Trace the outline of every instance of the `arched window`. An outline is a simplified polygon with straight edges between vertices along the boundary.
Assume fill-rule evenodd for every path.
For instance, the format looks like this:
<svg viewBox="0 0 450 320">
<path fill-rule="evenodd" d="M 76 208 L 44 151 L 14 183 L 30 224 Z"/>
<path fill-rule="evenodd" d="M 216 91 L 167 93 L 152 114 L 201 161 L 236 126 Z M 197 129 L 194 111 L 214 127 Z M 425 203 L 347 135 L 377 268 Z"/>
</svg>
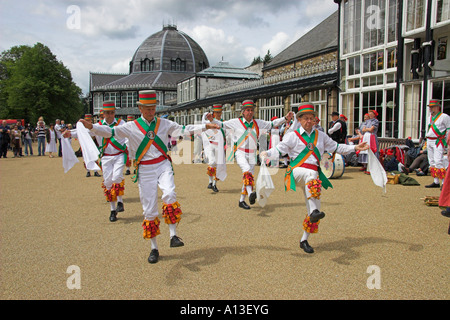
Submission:
<svg viewBox="0 0 450 320">
<path fill-rule="evenodd" d="M 172 59 L 171 62 L 171 71 L 182 71 L 182 72 L 186 71 L 186 61 L 179 58 L 175 59 Z"/>
<path fill-rule="evenodd" d="M 146 72 L 155 70 L 154 69 L 154 59 L 150 59 L 146 58 L 142 61 L 141 62 L 141 71 Z"/>
</svg>

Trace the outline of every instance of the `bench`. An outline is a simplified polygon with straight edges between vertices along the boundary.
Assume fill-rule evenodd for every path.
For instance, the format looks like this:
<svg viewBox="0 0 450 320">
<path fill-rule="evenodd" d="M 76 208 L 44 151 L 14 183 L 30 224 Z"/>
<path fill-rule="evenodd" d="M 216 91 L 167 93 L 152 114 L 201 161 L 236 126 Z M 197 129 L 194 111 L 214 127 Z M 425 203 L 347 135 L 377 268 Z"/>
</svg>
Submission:
<svg viewBox="0 0 450 320">
<path fill-rule="evenodd" d="M 404 138 L 398 139 L 400 138 L 378 138 L 379 145 L 379 149 L 381 150 L 394 146 L 406 145 L 405 142 L 406 139 Z"/>
</svg>

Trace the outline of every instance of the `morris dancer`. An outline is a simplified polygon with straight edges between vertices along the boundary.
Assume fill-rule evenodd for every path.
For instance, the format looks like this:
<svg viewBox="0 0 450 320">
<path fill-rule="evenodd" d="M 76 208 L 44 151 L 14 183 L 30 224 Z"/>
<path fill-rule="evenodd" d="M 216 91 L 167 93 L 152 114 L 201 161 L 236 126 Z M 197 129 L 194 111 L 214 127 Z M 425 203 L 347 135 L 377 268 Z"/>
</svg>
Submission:
<svg viewBox="0 0 450 320">
<path fill-rule="evenodd" d="M 446 136 L 447 132 L 450 132 L 450 116 L 441 112 L 441 103 L 437 100 L 430 100 L 428 107 L 431 113 L 430 122 L 426 136 L 427 140 L 427 151 L 430 168 L 430 173 L 434 180 L 432 184 L 424 186 L 427 188 L 440 188 L 440 179 L 443 180 L 446 175 L 446 169 L 444 165 L 444 154 L 447 147 Z"/>
<path fill-rule="evenodd" d="M 131 173 L 130 169 L 131 165 L 131 161 L 128 161 L 126 165 L 126 170 L 125 175 L 130 175 Z M 135 120 L 135 116 L 133 115 L 128 115 L 127 118 L 127 122 L 130 122 Z M 132 157 L 132 155 L 130 155 L 129 159 L 133 158 Z M 128 144 L 128 138 L 126 143 Z"/>
<path fill-rule="evenodd" d="M 443 216 L 450 217 L 450 179 L 446 178 L 448 179 L 445 179 L 442 186 L 441 193 L 439 199 L 439 206 L 446 209 L 441 212 Z M 447 140 L 447 145 L 450 144 L 450 135 L 449 133 Z M 448 161 L 450 164 L 450 155 L 448 152 L 447 155 Z M 448 231 L 450 235 L 450 225 Z M 447 172 L 449 170 L 450 166 L 447 168 Z"/>
<path fill-rule="evenodd" d="M 84 118 L 86 121 L 93 122 L 93 119 L 92 114 L 85 114 L 85 118 Z M 85 162 L 84 165 L 86 169 L 86 177 L 91 177 L 91 174 L 89 169 L 87 168 Z M 97 170 L 94 170 L 94 176 L 99 177 L 101 177 Z M 92 137 L 97 147 L 99 147 L 98 144 L 97 139 L 96 141 L 95 137 Z M 70 132 L 75 133 L 76 133 L 76 130 L 73 130 Z M 101 112 L 101 116 L 103 120 L 103 115 Z M 76 139 L 76 136 L 75 137 Z"/>
<path fill-rule="evenodd" d="M 128 150 L 126 144 L 126 139 L 120 139 L 115 137 L 107 138 L 103 138 L 100 136 L 96 136 L 99 147 L 100 153 L 99 157 L 101 162 L 101 166 L 104 180 L 102 185 L 106 199 L 110 204 L 110 215 L 109 220 L 113 222 L 117 221 L 117 213 L 124 211 L 123 199 L 122 197 L 124 193 L 124 183 L 123 172 L 125 164 L 128 162 Z M 94 124 L 95 127 L 100 126 L 107 126 L 111 128 L 116 128 L 125 124 L 125 122 L 120 119 L 115 118 L 115 101 L 103 101 L 103 113 L 104 117 L 102 121 Z M 68 131 L 64 136 L 65 138 L 76 136 L 76 130 Z"/>
<path fill-rule="evenodd" d="M 169 140 L 169 136 L 183 136 L 185 132 L 191 134 L 197 130 L 218 129 L 218 126 L 214 124 L 182 126 L 172 121 L 155 116 L 157 103 L 156 91 L 152 90 L 139 91 L 139 99 L 137 103 L 142 116 L 136 120 L 113 128 L 106 126 L 94 126 L 88 122 L 80 120 L 83 124 L 95 134 L 108 138 L 124 139 L 128 137 L 130 153 L 135 155 L 134 163 L 136 170 L 133 182 L 138 182 L 141 202 L 143 209 L 144 220 L 142 225 L 144 230 L 143 237 L 151 240 L 151 250 L 148 260 L 149 264 L 158 262 L 159 254 L 156 237 L 160 232 L 160 223 L 158 216 L 157 200 L 159 187 L 162 191 L 163 211 L 162 215 L 169 226 L 170 234 L 170 247 L 180 247 L 184 245 L 176 233 L 176 227 L 181 218 L 182 211 L 176 198 L 174 178 L 174 174 L 170 157 L 167 153 L 167 147 Z"/>
<path fill-rule="evenodd" d="M 285 187 L 286 191 L 291 189 L 296 191 L 296 185 L 301 186 L 305 197 L 307 212 L 303 224 L 304 232 L 300 242 L 300 246 L 306 253 L 313 253 L 314 251 L 307 241 L 311 233 L 317 233 L 320 219 L 324 218 L 325 213 L 320 211 L 320 199 L 322 186 L 326 189 L 332 186 L 320 169 L 320 162 L 321 156 L 326 151 L 333 153 L 347 154 L 355 151 L 368 149 L 364 142 L 356 146 L 352 145 L 339 144 L 330 138 L 326 133 L 312 129 L 314 125 L 316 113 L 312 104 L 301 104 L 298 109 L 297 120 L 300 126 L 297 130 L 288 132 L 277 147 L 261 153 L 262 158 L 273 159 L 285 154 L 290 156 L 291 161 L 286 171 L 285 178 Z"/>
<path fill-rule="evenodd" d="M 260 135 L 260 130 L 270 130 L 275 127 L 278 127 L 287 121 L 290 121 L 294 114 L 293 112 L 289 112 L 286 117 L 271 122 L 253 118 L 255 106 L 253 100 L 246 100 L 242 102 L 241 113 L 242 117 L 222 122 L 215 120 L 213 121 L 221 127 L 233 132 L 234 154 L 235 158 L 243 173 L 243 183 L 241 195 L 239 202 L 239 207 L 247 210 L 251 208 L 245 201 L 246 194 L 248 195 L 250 204 L 254 204 L 256 200 L 256 193 L 253 189 L 255 184 L 254 175 L 254 168 L 257 161 L 257 155 L 256 155 L 258 139 Z M 210 116 L 210 121 L 212 121 L 212 116 Z"/>
<path fill-rule="evenodd" d="M 219 192 L 218 187 L 217 189 L 216 181 L 219 180 L 217 173 L 218 168 L 225 169 L 226 171 L 225 161 L 226 141 L 226 137 L 224 129 L 220 129 L 220 131 L 214 130 L 207 130 L 202 133 L 203 146 L 208 162 L 207 174 L 209 178 L 209 183 L 207 188 L 211 189 L 215 192 Z M 223 121 L 221 117 L 222 115 L 222 105 L 213 105 L 213 117 L 218 121 Z M 219 146 L 218 134 L 221 134 L 223 138 L 223 144 Z M 223 153 L 219 153 L 219 147 L 223 148 Z M 210 122 L 205 119 L 202 119 L 202 123 Z"/>
</svg>

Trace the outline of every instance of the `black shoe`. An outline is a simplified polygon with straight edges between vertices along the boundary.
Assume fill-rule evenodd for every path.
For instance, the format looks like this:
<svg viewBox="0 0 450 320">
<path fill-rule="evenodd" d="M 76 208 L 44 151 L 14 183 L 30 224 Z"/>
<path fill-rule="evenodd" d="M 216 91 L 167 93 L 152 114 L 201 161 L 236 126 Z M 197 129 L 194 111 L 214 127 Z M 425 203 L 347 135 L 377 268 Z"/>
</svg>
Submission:
<svg viewBox="0 0 450 320">
<path fill-rule="evenodd" d="M 88 171 L 86 174 L 86 177 L 90 177 L 91 175 L 90 171 L 89 173 Z"/>
<path fill-rule="evenodd" d="M 170 247 L 180 247 L 184 246 L 184 243 L 181 241 L 182 239 L 175 235 L 170 239 Z"/>
<path fill-rule="evenodd" d="M 152 264 L 157 263 L 159 258 L 159 251 L 156 249 L 152 249 L 148 258 L 148 262 Z"/>
<path fill-rule="evenodd" d="M 118 202 L 117 205 L 116 212 L 123 212 L 124 210 L 124 206 L 122 202 Z"/>
<path fill-rule="evenodd" d="M 115 216 L 117 216 L 117 212 L 114 210 L 112 210 L 109 218 L 110 222 L 114 222 L 117 221 L 117 217 Z"/>
<path fill-rule="evenodd" d="M 432 184 L 424 186 L 427 188 L 440 188 L 440 184 L 439 183 L 435 183 L 433 182 Z"/>
<path fill-rule="evenodd" d="M 219 191 L 216 185 L 214 185 L 213 184 L 212 189 L 214 192 L 219 192 Z"/>
<path fill-rule="evenodd" d="M 450 207 L 447 207 L 447 209 L 442 211 L 441 213 L 443 216 L 448 217 L 450 218 Z"/>
<path fill-rule="evenodd" d="M 95 171 L 94 176 L 99 177 L 101 177 L 97 171 L 96 173 Z"/>
<path fill-rule="evenodd" d="M 130 175 L 131 174 L 130 170 L 127 169 L 125 175 Z"/>
<path fill-rule="evenodd" d="M 252 192 L 249 196 L 249 202 L 251 205 L 255 204 L 256 196 L 256 192 Z"/>
<path fill-rule="evenodd" d="M 307 241 L 308 240 L 303 240 L 305 241 L 300 242 L 300 248 L 304 250 L 307 253 L 314 253 L 314 249 L 311 247 Z"/>
<path fill-rule="evenodd" d="M 247 202 L 243 201 L 240 201 L 239 203 L 239 207 L 240 207 L 247 210 L 251 209 L 249 205 L 245 203 Z"/>
<path fill-rule="evenodd" d="M 213 189 L 213 187 L 212 183 L 209 183 L 207 188 L 209 189 Z"/>
<path fill-rule="evenodd" d="M 319 221 L 319 220 L 324 218 L 325 217 L 325 213 L 320 211 L 316 209 L 310 214 L 310 221 L 311 223 L 315 223 Z"/>
</svg>

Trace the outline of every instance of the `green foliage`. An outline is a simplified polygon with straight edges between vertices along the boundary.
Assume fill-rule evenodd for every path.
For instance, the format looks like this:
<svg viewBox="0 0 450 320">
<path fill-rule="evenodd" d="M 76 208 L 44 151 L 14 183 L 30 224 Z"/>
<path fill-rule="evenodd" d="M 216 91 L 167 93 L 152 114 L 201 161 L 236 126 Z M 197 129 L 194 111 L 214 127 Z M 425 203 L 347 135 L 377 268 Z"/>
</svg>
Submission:
<svg viewBox="0 0 450 320">
<path fill-rule="evenodd" d="M 265 64 L 269 63 L 273 58 L 273 57 L 270 52 L 270 50 L 268 50 L 268 51 L 264 57 L 263 59 L 259 56 L 254 58 L 250 66 L 252 66 L 258 64 L 262 62 Z"/>
<path fill-rule="evenodd" d="M 66 68 L 62 62 L 58 61 L 49 48 L 38 42 L 33 47 L 27 46 L 16 46 L 0 54 L 0 118 L 23 118 L 26 122 L 35 123 L 39 116 L 43 116 L 47 123 L 53 122 L 57 118 L 63 119 L 68 123 L 77 121 L 83 113 L 82 96 L 82 90 L 73 82 L 70 70 Z"/>
<path fill-rule="evenodd" d="M 273 58 L 270 52 L 270 50 L 268 50 L 268 51 L 263 60 L 263 61 L 265 64 L 270 62 Z"/>
</svg>

